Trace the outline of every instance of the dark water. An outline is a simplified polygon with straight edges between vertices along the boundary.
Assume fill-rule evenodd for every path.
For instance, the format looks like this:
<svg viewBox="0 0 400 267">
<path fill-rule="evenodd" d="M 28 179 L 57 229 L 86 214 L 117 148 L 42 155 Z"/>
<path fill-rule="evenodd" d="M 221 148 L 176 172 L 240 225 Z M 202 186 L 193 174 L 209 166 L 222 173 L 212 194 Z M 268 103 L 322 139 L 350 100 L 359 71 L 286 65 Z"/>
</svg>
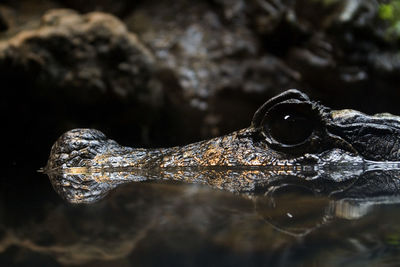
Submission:
<svg viewBox="0 0 400 267">
<path fill-rule="evenodd" d="M 360 200 L 339 199 L 317 196 L 309 190 L 279 190 L 271 195 L 239 195 L 202 186 L 167 182 L 147 182 L 126 184 L 114 189 L 105 199 L 93 204 L 72 205 L 61 199 L 54 191 L 45 175 L 31 171 L 27 189 L 18 192 L 18 183 L 11 184 L 2 192 L 0 206 L 0 266 L 397 266 L 400 262 L 400 199 L 394 196 L 371 197 Z M 28 175 L 17 171 L 14 175 Z"/>
</svg>

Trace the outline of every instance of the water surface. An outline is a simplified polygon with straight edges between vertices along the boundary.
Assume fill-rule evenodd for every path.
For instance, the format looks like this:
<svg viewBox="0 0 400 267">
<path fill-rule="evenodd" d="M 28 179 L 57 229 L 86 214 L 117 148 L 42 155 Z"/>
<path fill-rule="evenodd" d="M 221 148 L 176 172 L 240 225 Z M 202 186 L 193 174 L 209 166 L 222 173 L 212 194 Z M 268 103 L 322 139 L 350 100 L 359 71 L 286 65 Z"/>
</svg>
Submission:
<svg viewBox="0 0 400 267">
<path fill-rule="evenodd" d="M 92 204 L 69 204 L 53 192 L 41 198 L 34 190 L 22 196 L 3 196 L 0 206 L 0 266 L 366 266 L 394 266 L 400 261 L 400 199 L 393 195 L 358 199 L 335 198 L 317 194 L 305 187 L 291 186 L 276 190 L 271 194 L 236 194 L 201 185 L 185 184 L 178 182 L 141 182 L 122 185 L 112 190 L 104 199 Z M 46 176 L 32 172 L 30 177 L 47 184 Z"/>
</svg>

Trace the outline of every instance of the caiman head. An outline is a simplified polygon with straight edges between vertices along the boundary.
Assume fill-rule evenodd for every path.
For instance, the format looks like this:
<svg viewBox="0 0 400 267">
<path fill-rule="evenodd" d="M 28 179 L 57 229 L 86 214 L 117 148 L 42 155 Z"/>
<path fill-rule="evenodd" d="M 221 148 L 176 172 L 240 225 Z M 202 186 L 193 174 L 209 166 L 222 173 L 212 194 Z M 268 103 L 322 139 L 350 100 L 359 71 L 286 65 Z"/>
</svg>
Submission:
<svg viewBox="0 0 400 267">
<path fill-rule="evenodd" d="M 137 181 L 163 179 L 205 184 L 235 192 L 255 192 L 262 188 L 268 188 L 290 181 L 313 181 L 313 185 L 331 183 L 335 184 L 351 180 L 369 168 L 379 168 L 379 161 L 397 168 L 395 161 L 400 160 L 400 118 L 389 114 L 380 114 L 369 116 L 355 110 L 333 110 L 309 99 L 306 94 L 294 89 L 285 92 L 269 100 L 256 111 L 249 127 L 224 136 L 179 147 L 159 149 L 145 149 L 124 147 L 107 138 L 100 131 L 92 129 L 74 129 L 62 135 L 53 146 L 45 171 L 49 174 L 54 187 L 62 196 L 72 202 L 91 202 L 95 198 L 103 195 L 107 190 L 127 181 Z"/>
</svg>

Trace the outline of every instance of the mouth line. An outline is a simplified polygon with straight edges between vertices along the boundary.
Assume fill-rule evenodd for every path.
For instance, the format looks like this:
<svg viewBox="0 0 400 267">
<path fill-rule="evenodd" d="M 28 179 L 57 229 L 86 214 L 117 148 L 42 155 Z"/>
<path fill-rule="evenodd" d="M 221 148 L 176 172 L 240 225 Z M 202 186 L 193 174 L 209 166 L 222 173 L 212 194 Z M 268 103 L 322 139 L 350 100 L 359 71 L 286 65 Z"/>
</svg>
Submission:
<svg viewBox="0 0 400 267">
<path fill-rule="evenodd" d="M 295 163 L 287 165 L 251 165 L 229 166 L 217 165 L 219 166 L 183 166 L 171 167 L 141 168 L 129 166 L 119 167 L 72 167 L 49 169 L 51 170 L 42 169 L 41 172 L 48 174 L 62 174 L 77 175 L 81 174 L 86 175 L 101 173 L 135 173 L 144 175 L 147 174 L 154 174 L 168 172 L 175 173 L 184 172 L 202 172 L 206 171 L 211 172 L 243 172 L 247 171 L 252 172 L 272 172 L 277 174 L 281 173 L 283 174 L 287 173 L 296 174 L 315 172 L 328 169 L 332 171 L 351 170 L 355 171 L 360 170 L 364 172 L 375 171 L 391 171 L 400 170 L 400 161 L 386 161 L 382 162 L 370 161 L 365 161 L 363 162 L 332 162 L 310 163 L 300 164 L 302 163 Z"/>
<path fill-rule="evenodd" d="M 170 166 L 166 167 L 144 168 L 135 167 L 131 166 L 115 167 L 60 167 L 53 169 L 41 169 L 40 171 L 46 174 L 84 174 L 107 173 L 124 172 L 147 173 L 161 173 L 166 172 L 193 171 L 191 172 L 212 171 L 220 172 L 227 171 L 225 172 L 234 171 L 273 171 L 280 172 L 278 171 L 286 172 L 290 171 L 295 172 L 299 172 L 310 169 L 311 165 L 289 164 L 283 165 L 250 165 L 228 166 L 223 165 L 207 166 Z"/>
</svg>

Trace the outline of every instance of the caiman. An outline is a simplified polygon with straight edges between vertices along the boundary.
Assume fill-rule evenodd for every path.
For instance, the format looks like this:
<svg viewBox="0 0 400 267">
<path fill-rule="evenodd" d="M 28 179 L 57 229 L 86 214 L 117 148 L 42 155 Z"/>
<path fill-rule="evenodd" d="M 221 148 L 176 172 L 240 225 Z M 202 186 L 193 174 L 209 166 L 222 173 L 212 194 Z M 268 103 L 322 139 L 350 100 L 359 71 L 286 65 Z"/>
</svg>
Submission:
<svg viewBox="0 0 400 267">
<path fill-rule="evenodd" d="M 311 188 L 315 192 L 332 194 L 344 191 L 348 192 L 352 185 L 359 183 L 358 177 L 370 170 L 386 172 L 377 180 L 366 180 L 361 184 L 362 192 L 352 190 L 354 195 L 397 194 L 400 184 L 397 176 L 388 175 L 387 171 L 400 168 L 400 117 L 386 113 L 370 116 L 354 110 L 333 110 L 315 101 L 310 100 L 307 95 L 295 89 L 291 89 L 267 101 L 255 113 L 249 127 L 224 136 L 179 147 L 155 149 L 132 148 L 121 146 L 96 129 L 74 129 L 63 134 L 54 144 L 45 170 L 49 175 L 54 188 L 66 199 L 71 202 L 92 202 L 104 196 L 109 190 L 119 184 L 131 181 L 162 180 L 171 180 L 209 185 L 216 188 L 237 192 L 253 193 L 270 191 L 282 185 L 295 184 Z"/>
</svg>

